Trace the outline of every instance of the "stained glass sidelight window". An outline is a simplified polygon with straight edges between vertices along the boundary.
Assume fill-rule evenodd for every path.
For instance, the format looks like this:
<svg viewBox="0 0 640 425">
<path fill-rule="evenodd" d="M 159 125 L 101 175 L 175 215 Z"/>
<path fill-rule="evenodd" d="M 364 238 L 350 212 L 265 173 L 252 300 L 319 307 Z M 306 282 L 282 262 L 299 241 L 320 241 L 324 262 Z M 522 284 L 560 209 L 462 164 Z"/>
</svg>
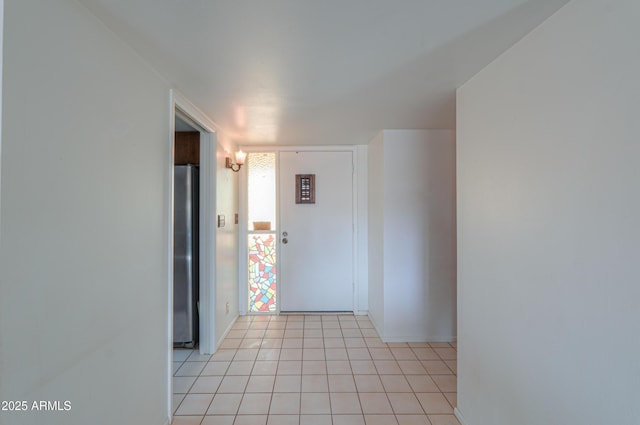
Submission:
<svg viewBox="0 0 640 425">
<path fill-rule="evenodd" d="M 248 238 L 249 246 L 249 311 L 253 313 L 266 312 L 276 312 L 275 298 L 276 290 L 276 255 L 275 246 L 276 244 L 275 233 L 261 233 L 259 234 L 250 234 Z"/>
<path fill-rule="evenodd" d="M 261 153 L 249 153 L 247 160 L 248 182 L 248 289 L 248 305 L 250 313 L 276 313 L 276 235 L 275 231 L 276 217 L 276 154 L 272 152 Z"/>
</svg>

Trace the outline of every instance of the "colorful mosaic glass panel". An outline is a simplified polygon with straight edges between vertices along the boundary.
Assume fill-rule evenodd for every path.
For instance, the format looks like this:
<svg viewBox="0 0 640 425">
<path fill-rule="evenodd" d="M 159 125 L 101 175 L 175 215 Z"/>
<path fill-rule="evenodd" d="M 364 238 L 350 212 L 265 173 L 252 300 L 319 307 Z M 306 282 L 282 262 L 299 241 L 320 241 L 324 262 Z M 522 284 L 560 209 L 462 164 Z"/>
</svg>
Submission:
<svg viewBox="0 0 640 425">
<path fill-rule="evenodd" d="M 248 238 L 249 246 L 249 311 L 253 313 L 268 312 L 276 312 L 276 244 L 275 233 L 262 233 L 260 234 L 250 234 Z"/>
</svg>

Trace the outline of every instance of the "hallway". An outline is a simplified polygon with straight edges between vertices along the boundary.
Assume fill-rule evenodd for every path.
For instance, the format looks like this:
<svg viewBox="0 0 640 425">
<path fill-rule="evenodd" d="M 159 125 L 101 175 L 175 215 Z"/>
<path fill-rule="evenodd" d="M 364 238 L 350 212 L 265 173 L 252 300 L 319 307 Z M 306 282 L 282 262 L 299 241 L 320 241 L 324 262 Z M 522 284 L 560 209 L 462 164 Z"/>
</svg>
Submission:
<svg viewBox="0 0 640 425">
<path fill-rule="evenodd" d="M 278 316 L 240 316 L 216 354 L 201 356 L 193 350 L 174 350 L 174 418 L 172 425 L 460 425 L 452 413 L 456 402 L 456 343 L 382 343 L 367 316 L 339 315 L 283 315 Z"/>
</svg>

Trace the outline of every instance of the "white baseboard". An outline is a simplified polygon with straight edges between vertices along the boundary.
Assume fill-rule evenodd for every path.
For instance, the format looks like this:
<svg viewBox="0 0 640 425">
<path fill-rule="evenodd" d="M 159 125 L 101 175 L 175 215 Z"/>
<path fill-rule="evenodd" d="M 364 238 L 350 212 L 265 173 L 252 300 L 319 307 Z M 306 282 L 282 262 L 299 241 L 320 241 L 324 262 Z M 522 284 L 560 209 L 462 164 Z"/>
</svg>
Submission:
<svg viewBox="0 0 640 425">
<path fill-rule="evenodd" d="M 455 408 L 454 409 L 454 414 L 460 423 L 462 425 L 469 425 L 469 423 L 465 420 L 463 415 L 457 407 Z"/>
<path fill-rule="evenodd" d="M 354 311 L 354 315 L 361 316 L 368 315 L 368 310 L 357 310 L 359 311 Z"/>
<path fill-rule="evenodd" d="M 453 342 L 457 342 L 457 338 L 455 336 L 441 337 L 443 336 L 432 337 L 428 336 L 424 337 L 404 337 L 388 337 L 382 338 L 382 341 L 386 343 L 394 343 L 409 342 L 413 343 L 434 342 L 446 342 L 448 343 Z"/>
<path fill-rule="evenodd" d="M 372 323 L 374 327 L 374 328 L 379 336 L 382 335 L 382 330 L 378 324 L 375 321 L 371 315 L 369 315 L 369 319 Z"/>
<path fill-rule="evenodd" d="M 237 315 L 236 316 L 231 322 L 224 332 L 221 338 L 220 338 L 216 341 L 215 350 L 216 351 L 218 350 L 223 341 L 226 337 L 239 317 L 241 316 Z M 213 353 L 207 353 L 210 354 L 215 354 Z"/>
</svg>

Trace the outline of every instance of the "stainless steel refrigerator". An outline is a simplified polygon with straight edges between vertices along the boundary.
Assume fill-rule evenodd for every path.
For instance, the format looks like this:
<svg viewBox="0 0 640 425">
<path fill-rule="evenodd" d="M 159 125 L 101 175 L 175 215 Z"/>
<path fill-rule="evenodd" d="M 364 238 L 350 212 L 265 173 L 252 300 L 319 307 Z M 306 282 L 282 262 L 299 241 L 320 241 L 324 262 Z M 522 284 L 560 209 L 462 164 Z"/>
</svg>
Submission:
<svg viewBox="0 0 640 425">
<path fill-rule="evenodd" d="M 192 165 L 176 165 L 174 172 L 174 243 L 173 286 L 174 291 L 173 328 L 174 346 L 194 347 L 198 340 L 199 261 L 199 242 L 198 235 L 199 213 L 199 197 L 198 168 Z"/>
</svg>

